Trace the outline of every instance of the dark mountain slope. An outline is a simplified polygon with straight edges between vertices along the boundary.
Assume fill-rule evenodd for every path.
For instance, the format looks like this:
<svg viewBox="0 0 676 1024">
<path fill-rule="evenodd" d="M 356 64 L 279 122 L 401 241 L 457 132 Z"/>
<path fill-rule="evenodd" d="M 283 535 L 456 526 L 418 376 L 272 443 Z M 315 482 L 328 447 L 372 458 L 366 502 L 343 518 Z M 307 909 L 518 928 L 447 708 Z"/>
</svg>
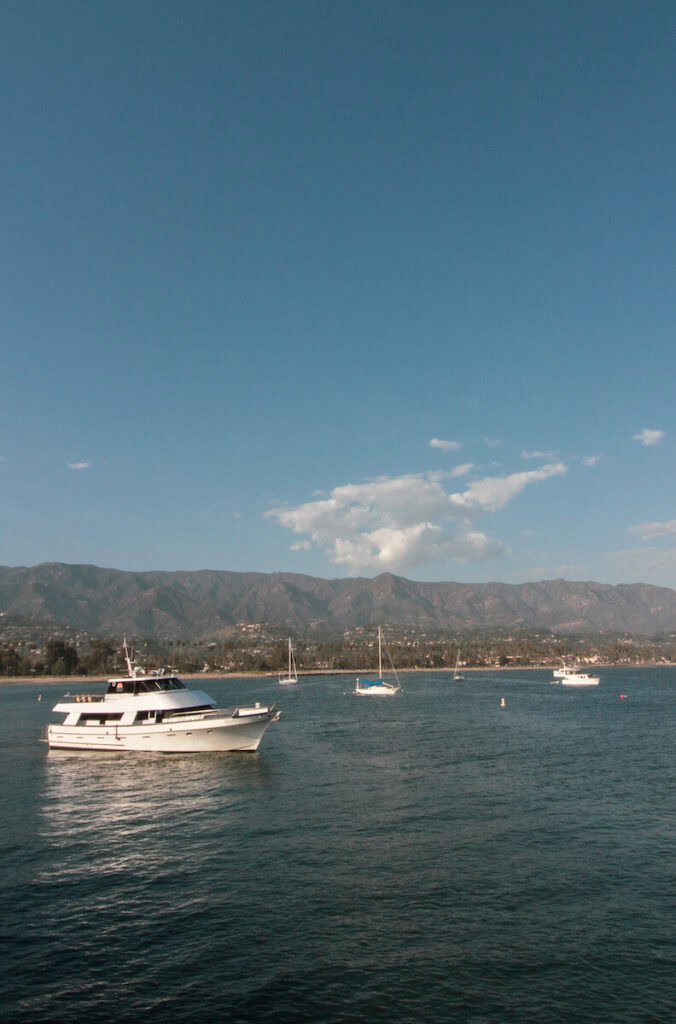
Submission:
<svg viewBox="0 0 676 1024">
<path fill-rule="evenodd" d="M 99 632 L 172 635 L 183 637 L 203 636 L 242 622 L 263 622 L 295 632 L 342 629 L 384 623 L 456 630 L 503 627 L 547 628 L 564 632 L 603 631 L 642 633 L 676 631 L 676 591 L 642 584 L 612 586 L 594 582 L 545 581 L 515 585 L 505 584 L 419 583 L 389 574 L 368 578 L 327 580 L 291 573 L 237 573 L 224 571 L 126 572 L 87 565 L 45 563 L 29 568 L 0 567 L 0 612 Z"/>
</svg>

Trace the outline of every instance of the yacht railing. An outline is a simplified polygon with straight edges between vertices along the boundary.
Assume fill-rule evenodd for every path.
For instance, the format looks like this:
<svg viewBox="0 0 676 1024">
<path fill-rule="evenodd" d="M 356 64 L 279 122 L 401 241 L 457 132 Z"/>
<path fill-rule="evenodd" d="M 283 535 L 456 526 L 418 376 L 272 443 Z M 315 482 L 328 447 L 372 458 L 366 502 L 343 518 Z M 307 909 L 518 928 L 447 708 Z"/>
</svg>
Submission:
<svg viewBox="0 0 676 1024">
<path fill-rule="evenodd" d="M 192 712 L 188 709 L 164 714 L 164 722 L 173 721 L 200 720 L 204 719 L 230 717 L 235 718 L 269 714 L 277 711 L 277 705 L 268 706 L 257 703 L 253 706 L 243 707 L 224 708 L 209 710 L 197 710 Z"/>
</svg>

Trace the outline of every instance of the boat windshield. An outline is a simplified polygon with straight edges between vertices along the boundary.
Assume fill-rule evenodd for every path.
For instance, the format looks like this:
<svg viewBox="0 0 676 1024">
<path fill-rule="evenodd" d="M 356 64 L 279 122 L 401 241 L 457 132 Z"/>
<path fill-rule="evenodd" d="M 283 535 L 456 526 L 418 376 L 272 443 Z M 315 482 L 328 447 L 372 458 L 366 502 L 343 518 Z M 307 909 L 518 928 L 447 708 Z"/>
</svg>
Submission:
<svg viewBox="0 0 676 1024">
<path fill-rule="evenodd" d="M 106 693 L 117 693 L 136 694 L 140 693 L 175 690 L 185 689 L 184 685 L 177 677 L 157 677 L 159 678 L 130 679 L 110 680 Z"/>
</svg>

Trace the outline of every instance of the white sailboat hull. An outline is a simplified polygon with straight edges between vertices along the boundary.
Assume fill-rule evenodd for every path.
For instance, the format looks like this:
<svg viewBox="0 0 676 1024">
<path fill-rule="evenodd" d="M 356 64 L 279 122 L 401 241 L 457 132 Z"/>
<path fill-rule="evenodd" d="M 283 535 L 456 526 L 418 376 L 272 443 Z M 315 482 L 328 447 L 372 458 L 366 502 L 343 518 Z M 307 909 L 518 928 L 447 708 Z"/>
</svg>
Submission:
<svg viewBox="0 0 676 1024">
<path fill-rule="evenodd" d="M 179 752 L 233 751 L 256 752 L 268 725 L 279 718 L 279 711 L 272 708 L 253 713 L 241 708 L 238 717 L 205 717 L 189 722 L 144 723 L 127 725 L 75 724 L 50 724 L 46 732 L 50 748 L 67 749 L 146 751 L 166 753 Z"/>
<path fill-rule="evenodd" d="M 357 695 L 374 696 L 391 696 L 397 693 L 399 688 L 386 683 L 362 683 L 357 679 L 354 693 Z"/>
</svg>

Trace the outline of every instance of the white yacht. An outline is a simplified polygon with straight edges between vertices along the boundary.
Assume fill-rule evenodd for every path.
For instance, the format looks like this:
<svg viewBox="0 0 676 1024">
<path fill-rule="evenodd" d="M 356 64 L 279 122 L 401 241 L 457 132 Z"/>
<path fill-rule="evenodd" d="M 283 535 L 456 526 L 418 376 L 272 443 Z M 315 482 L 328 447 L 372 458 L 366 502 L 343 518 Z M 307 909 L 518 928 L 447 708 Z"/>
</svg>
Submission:
<svg viewBox="0 0 676 1024">
<path fill-rule="evenodd" d="M 378 630 L 378 643 L 379 659 L 378 678 L 375 680 L 361 680 L 357 677 L 354 695 L 384 696 L 393 695 L 399 692 L 401 688 L 398 677 L 390 658 L 391 667 L 394 674 L 395 683 L 383 680 L 382 665 L 382 635 L 381 628 L 379 625 Z"/>
<path fill-rule="evenodd" d="M 105 694 L 78 694 L 56 704 L 52 711 L 66 715 L 62 723 L 48 725 L 47 740 L 50 748 L 170 752 L 256 751 L 269 724 L 279 719 L 280 713 L 276 706 L 253 705 L 219 709 L 212 698 L 200 690 L 188 690 L 175 674 L 161 670 L 148 674 L 133 662 L 125 641 L 124 650 L 128 676 L 110 679 Z"/>
<path fill-rule="evenodd" d="M 600 682 L 600 677 L 583 672 L 574 667 L 563 666 L 562 668 L 553 670 L 554 682 L 566 686 L 597 686 Z"/>
</svg>

